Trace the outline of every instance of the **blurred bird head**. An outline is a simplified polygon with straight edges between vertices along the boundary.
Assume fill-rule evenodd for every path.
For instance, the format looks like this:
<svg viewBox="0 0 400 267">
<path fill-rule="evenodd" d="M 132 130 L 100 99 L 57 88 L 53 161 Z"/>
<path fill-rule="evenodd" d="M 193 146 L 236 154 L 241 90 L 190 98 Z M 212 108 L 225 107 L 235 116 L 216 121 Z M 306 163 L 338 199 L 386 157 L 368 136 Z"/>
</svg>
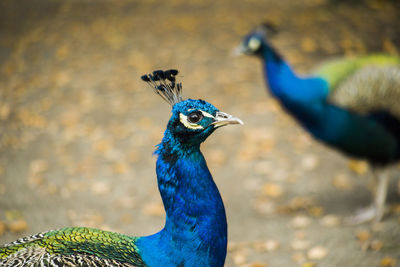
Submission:
<svg viewBox="0 0 400 267">
<path fill-rule="evenodd" d="M 237 47 L 235 48 L 234 53 L 236 55 L 240 55 L 244 54 L 249 55 L 261 56 L 269 38 L 277 33 L 277 28 L 272 24 L 267 22 L 260 25 L 253 31 L 245 36 L 242 43 Z"/>
<path fill-rule="evenodd" d="M 176 84 L 175 77 L 178 73 L 178 70 L 170 70 L 164 71 L 158 70 L 150 74 L 143 75 L 141 78 L 148 83 L 155 91 L 159 95 L 170 104 L 172 105 L 172 115 L 169 121 L 166 132 L 167 137 L 172 138 L 181 143 L 190 144 L 200 144 L 216 129 L 229 124 L 244 124 L 241 120 L 226 113 L 220 111 L 213 105 L 201 99 L 197 100 L 190 99 L 184 100 L 182 98 L 182 87 L 181 83 Z"/>
</svg>

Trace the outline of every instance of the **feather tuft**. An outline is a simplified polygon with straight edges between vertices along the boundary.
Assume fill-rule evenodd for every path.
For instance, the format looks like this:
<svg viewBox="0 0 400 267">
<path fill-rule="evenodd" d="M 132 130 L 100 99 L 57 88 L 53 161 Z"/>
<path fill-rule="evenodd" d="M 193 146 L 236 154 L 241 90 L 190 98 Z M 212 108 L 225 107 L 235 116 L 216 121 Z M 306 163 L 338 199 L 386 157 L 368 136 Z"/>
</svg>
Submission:
<svg viewBox="0 0 400 267">
<path fill-rule="evenodd" d="M 179 72 L 175 69 L 171 69 L 165 71 L 159 70 L 155 70 L 152 74 L 148 74 L 141 76 L 141 79 L 146 82 L 154 89 L 155 93 L 159 95 L 168 103 L 172 106 L 177 103 L 183 101 L 182 94 L 182 83 L 176 83 L 176 79 L 175 77 Z"/>
<path fill-rule="evenodd" d="M 279 31 L 278 32 L 278 27 L 273 23 L 271 21 L 267 21 L 263 23 L 256 28 L 256 31 L 261 33 L 265 36 L 271 36 L 269 37 L 276 35 Z"/>
</svg>

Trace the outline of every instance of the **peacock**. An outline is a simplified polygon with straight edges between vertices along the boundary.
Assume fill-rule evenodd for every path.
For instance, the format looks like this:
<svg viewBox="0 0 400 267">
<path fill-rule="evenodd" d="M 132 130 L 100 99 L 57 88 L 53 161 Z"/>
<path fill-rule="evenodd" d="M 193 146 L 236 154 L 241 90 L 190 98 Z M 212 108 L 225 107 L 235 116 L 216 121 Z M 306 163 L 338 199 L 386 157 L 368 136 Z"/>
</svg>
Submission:
<svg viewBox="0 0 400 267">
<path fill-rule="evenodd" d="M 359 223 L 373 220 L 380 221 L 384 215 L 385 203 L 389 181 L 387 166 L 396 162 L 400 159 L 400 58 L 393 56 L 377 54 L 360 56 L 351 58 L 339 58 L 320 64 L 311 75 L 303 77 L 295 73 L 290 66 L 271 44 L 267 38 L 276 33 L 276 29 L 269 24 L 263 24 L 247 35 L 237 50 L 240 54 L 255 55 L 263 61 L 263 70 L 270 93 L 295 120 L 316 139 L 352 157 L 364 159 L 369 162 L 374 176 L 374 201 L 372 205 L 349 218 L 351 223 Z"/>
<path fill-rule="evenodd" d="M 135 266 L 139 267 L 144 266 L 224 266 L 227 248 L 227 223 L 224 205 L 219 192 L 200 150 L 200 144 L 218 128 L 230 124 L 242 124 L 241 120 L 218 110 L 215 106 L 203 100 L 182 99 L 182 83 L 176 83 L 177 69 L 164 71 L 158 70 L 140 77 L 146 82 L 167 102 L 172 106 L 172 113 L 161 142 L 154 153 L 157 155 L 156 170 L 159 189 L 166 213 L 165 227 L 159 232 L 150 236 L 136 237 L 85 227 L 70 227 L 28 236 L 0 247 L 0 266 L 8 267 L 29 266 Z"/>
</svg>

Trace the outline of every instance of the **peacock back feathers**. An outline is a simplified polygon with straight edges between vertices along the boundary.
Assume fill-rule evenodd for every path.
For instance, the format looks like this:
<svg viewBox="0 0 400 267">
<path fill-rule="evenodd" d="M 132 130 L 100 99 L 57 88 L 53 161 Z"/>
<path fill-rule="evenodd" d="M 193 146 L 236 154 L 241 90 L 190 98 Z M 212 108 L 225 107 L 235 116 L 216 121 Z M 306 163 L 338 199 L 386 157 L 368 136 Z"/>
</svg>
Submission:
<svg viewBox="0 0 400 267">
<path fill-rule="evenodd" d="M 10 267 L 27 266 L 35 266 L 40 263 L 44 266 L 122 266 L 127 267 L 138 266 L 145 266 L 141 258 L 138 253 L 138 249 L 135 244 L 137 238 L 131 237 L 116 233 L 104 231 L 97 229 L 82 227 L 70 227 L 52 231 L 45 232 L 19 239 L 0 248 L 0 266 Z"/>
<path fill-rule="evenodd" d="M 313 72 L 316 77 L 320 77 L 327 81 L 331 90 L 336 89 L 339 85 L 357 72 L 361 70 L 366 67 L 377 67 L 400 66 L 400 58 L 394 56 L 378 54 L 373 55 L 369 55 L 347 58 L 342 58 L 330 60 L 323 63 L 316 67 Z"/>
<path fill-rule="evenodd" d="M 337 105 L 362 114 L 367 114 L 374 111 L 386 111 L 400 120 L 400 107 L 398 101 L 400 98 L 400 65 L 398 66 L 386 66 L 380 67 L 370 66 L 357 71 L 340 84 L 329 96 L 329 100 Z"/>
<path fill-rule="evenodd" d="M 330 91 L 328 98 L 328 102 L 337 106 L 358 114 L 371 117 L 372 119 L 377 120 L 387 126 L 392 127 L 393 124 L 396 129 L 392 128 L 392 131 L 400 135 L 400 130 L 398 126 L 400 123 L 400 107 L 397 100 L 400 99 L 400 58 L 387 55 L 371 55 L 352 58 L 345 58 L 332 61 L 320 66 L 316 74 L 328 82 Z"/>
</svg>

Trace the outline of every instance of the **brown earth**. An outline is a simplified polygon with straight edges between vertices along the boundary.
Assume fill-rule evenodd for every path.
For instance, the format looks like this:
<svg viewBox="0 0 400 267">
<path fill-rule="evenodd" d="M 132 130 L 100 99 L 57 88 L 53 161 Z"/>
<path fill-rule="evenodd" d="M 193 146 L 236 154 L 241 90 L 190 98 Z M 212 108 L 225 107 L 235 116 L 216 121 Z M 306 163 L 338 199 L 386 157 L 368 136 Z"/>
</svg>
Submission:
<svg viewBox="0 0 400 267">
<path fill-rule="evenodd" d="M 400 248 L 398 180 L 393 178 L 389 195 L 390 212 L 379 225 L 344 226 L 342 219 L 370 202 L 370 174 L 364 162 L 349 162 L 344 156 L 313 141 L 266 93 L 260 63 L 254 58 L 232 56 L 231 52 L 245 34 L 261 22 L 271 21 L 278 26 L 280 33 L 272 41 L 298 72 L 304 73 L 322 60 L 338 56 L 374 52 L 397 53 L 400 46 L 400 9 L 398 1 L 375 0 L 371 1 L 286 0 L 272 1 L 197 1 L 178 0 L 172 1 L 20 1 L 5 0 L 0 3 L 0 242 L 5 243 L 26 235 L 67 226 L 88 226 L 117 231 L 132 235 L 152 234 L 163 226 L 164 215 L 156 185 L 154 147 L 160 141 L 171 109 L 139 79 L 140 75 L 156 69 L 179 68 L 185 97 L 202 98 L 214 104 L 222 110 L 242 118 L 245 123 L 244 127 L 226 127 L 216 132 L 203 146 L 204 154 L 225 202 L 228 218 L 230 243 L 226 266 L 363 266 L 400 266 Z M 393 177 L 400 176 L 400 170 L 396 165 L 391 172 Z"/>
</svg>

